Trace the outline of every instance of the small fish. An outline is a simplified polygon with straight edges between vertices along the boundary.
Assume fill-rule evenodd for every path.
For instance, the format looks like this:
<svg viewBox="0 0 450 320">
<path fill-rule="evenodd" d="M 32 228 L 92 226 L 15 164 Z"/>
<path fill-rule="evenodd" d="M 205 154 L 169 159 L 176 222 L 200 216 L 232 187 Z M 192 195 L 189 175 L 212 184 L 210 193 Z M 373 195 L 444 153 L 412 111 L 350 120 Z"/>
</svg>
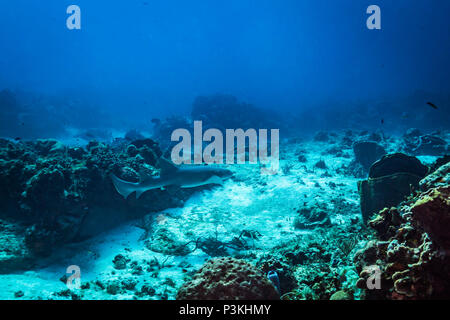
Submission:
<svg viewBox="0 0 450 320">
<path fill-rule="evenodd" d="M 427 102 L 427 106 L 428 105 L 434 109 L 438 109 L 438 107 L 434 104 L 430 102 Z"/>
<path fill-rule="evenodd" d="M 381 124 L 384 124 L 384 119 L 381 119 Z"/>
</svg>

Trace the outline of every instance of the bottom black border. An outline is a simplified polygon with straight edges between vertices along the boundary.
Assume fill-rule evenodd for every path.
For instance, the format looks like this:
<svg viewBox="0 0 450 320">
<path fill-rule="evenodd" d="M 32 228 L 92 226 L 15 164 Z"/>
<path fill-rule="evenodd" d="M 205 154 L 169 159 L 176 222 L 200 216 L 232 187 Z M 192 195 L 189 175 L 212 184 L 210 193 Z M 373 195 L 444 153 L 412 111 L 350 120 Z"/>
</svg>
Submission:
<svg viewBox="0 0 450 320">
<path fill-rule="evenodd" d="M 87 317 L 104 319 L 106 314 L 111 314 L 125 316 L 127 320 L 131 318 L 156 319 L 198 320 L 207 319 L 253 319 L 257 320 L 274 319 L 286 319 L 290 320 L 308 318 L 330 313 L 335 317 L 365 318 L 370 317 L 390 318 L 396 315 L 404 319 L 410 315 L 418 316 L 418 312 L 438 312 L 438 308 L 448 309 L 448 301 L 88 301 L 26 301 L 0 301 L 0 306 L 4 315 L 10 310 L 16 318 L 23 313 L 30 313 L 34 316 L 46 316 L 53 315 L 59 317 L 79 317 L 83 320 Z M 190 307 L 189 313 L 185 315 L 186 307 Z M 195 310 L 195 314 L 191 313 Z"/>
</svg>

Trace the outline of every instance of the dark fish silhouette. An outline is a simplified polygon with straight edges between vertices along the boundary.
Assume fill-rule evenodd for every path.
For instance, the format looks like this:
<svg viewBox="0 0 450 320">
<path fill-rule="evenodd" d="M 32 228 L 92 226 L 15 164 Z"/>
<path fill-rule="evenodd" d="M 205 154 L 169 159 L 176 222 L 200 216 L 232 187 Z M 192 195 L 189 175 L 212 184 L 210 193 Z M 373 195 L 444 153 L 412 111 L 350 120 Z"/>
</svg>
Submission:
<svg viewBox="0 0 450 320">
<path fill-rule="evenodd" d="M 427 102 L 427 106 L 428 105 L 434 109 L 438 109 L 438 107 L 434 104 L 430 102 Z"/>
</svg>

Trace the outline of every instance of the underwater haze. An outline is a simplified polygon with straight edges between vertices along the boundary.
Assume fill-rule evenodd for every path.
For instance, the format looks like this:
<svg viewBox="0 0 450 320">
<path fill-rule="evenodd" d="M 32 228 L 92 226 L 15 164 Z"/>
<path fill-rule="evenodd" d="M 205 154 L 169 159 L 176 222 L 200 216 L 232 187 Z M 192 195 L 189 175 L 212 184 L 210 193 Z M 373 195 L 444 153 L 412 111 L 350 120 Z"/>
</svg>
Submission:
<svg viewBox="0 0 450 320">
<path fill-rule="evenodd" d="M 450 32 L 448 0 L 279 0 L 165 0 L 45 0 L 0 0 L 0 300 L 28 299 L 251 300 L 409 300 L 450 298 Z"/>
<path fill-rule="evenodd" d="M 78 1 L 81 11 L 81 30 L 68 30 L 66 25 L 68 1 L 19 1 L 1 3 L 1 28 L 0 88 L 55 96 L 90 104 L 104 111 L 114 126 L 148 126 L 151 118 L 179 114 L 188 114 L 195 96 L 219 93 L 230 94 L 260 107 L 292 114 L 313 113 L 335 109 L 344 114 L 348 104 L 360 104 L 359 110 L 371 103 L 402 104 L 404 111 L 414 114 L 428 111 L 414 106 L 429 97 L 447 103 L 450 82 L 448 77 L 450 45 L 448 41 L 450 30 L 447 19 L 450 5 L 446 0 L 422 1 L 377 1 L 382 8 L 382 30 L 368 30 L 366 24 L 368 3 L 364 1 L 228 1 L 224 4 L 213 1 Z M 377 125 L 383 115 L 373 114 L 364 121 Z M 378 113 L 388 112 L 378 107 Z"/>
</svg>

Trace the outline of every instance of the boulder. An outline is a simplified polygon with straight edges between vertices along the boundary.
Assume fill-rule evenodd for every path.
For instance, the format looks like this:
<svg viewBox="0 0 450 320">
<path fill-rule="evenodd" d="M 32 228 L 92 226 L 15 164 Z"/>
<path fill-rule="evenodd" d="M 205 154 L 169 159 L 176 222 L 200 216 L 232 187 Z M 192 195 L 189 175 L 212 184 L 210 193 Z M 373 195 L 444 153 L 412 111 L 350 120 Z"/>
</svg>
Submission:
<svg viewBox="0 0 450 320">
<path fill-rule="evenodd" d="M 425 135 L 419 137 L 417 141 L 417 145 L 412 151 L 413 154 L 418 155 L 432 155 L 436 156 L 443 155 L 448 152 L 448 146 L 446 141 L 441 138 L 437 136 L 431 135 Z"/>
<path fill-rule="evenodd" d="M 218 258 L 210 260 L 204 264 L 202 268 L 193 276 L 192 280 L 188 281 L 182 285 L 177 294 L 176 299 L 179 300 L 279 300 L 279 295 L 272 283 L 260 270 L 243 260 L 227 257 L 225 258 Z"/>
<path fill-rule="evenodd" d="M 403 137 L 404 148 L 406 152 L 415 155 L 430 155 L 439 156 L 448 153 L 448 143 L 437 135 L 440 133 L 436 133 L 424 135 L 416 129 L 410 129 Z"/>
<path fill-rule="evenodd" d="M 313 208 L 312 210 L 307 208 L 303 208 L 296 211 L 300 214 L 294 219 L 294 227 L 297 229 L 313 229 L 319 227 L 331 226 L 331 220 L 326 211 L 322 210 L 318 208 Z"/>
</svg>

